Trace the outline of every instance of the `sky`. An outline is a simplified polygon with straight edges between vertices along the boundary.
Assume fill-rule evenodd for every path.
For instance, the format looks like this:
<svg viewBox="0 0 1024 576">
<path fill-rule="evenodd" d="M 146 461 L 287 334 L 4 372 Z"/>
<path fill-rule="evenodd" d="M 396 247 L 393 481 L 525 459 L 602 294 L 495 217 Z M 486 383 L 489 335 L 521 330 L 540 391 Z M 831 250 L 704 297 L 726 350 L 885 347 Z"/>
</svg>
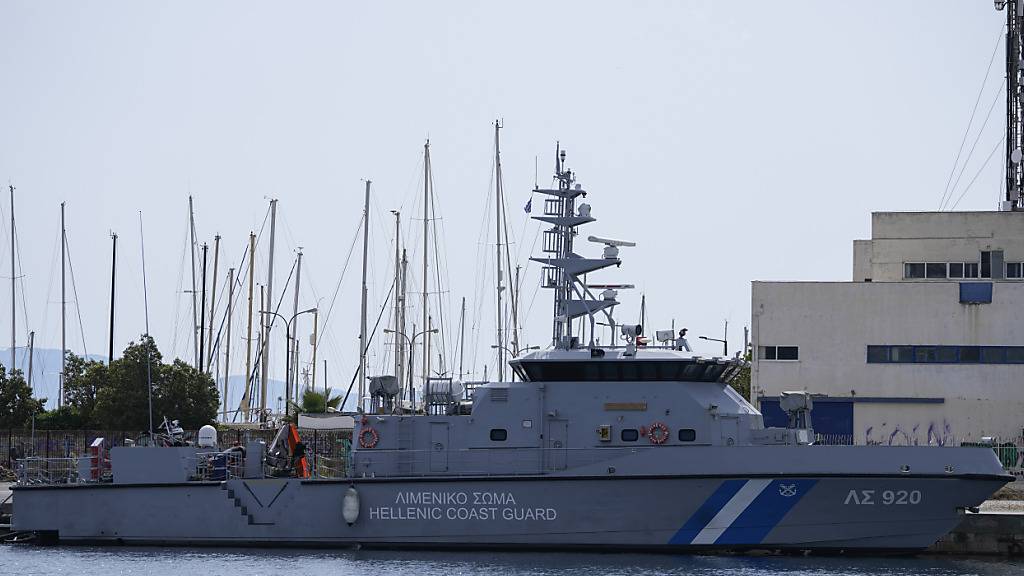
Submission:
<svg viewBox="0 0 1024 576">
<path fill-rule="evenodd" d="M 998 145 L 1003 128 L 1001 45 L 990 68 L 1006 15 L 986 3 L 960 0 L 597 2 L 57 2 L 2 0 L 0 9 L 0 179 L 15 186 L 17 346 L 34 330 L 37 348 L 60 348 L 60 203 L 65 202 L 69 259 L 67 347 L 76 353 L 107 355 L 111 232 L 119 234 L 115 351 L 146 331 L 140 229 L 144 233 L 150 329 L 165 357 L 193 358 L 188 196 L 194 197 L 197 242 L 210 244 L 208 268 L 212 277 L 214 235 L 221 235 L 217 327 L 225 311 L 226 268 L 242 263 L 250 231 L 261 233 L 255 270 L 258 283 L 266 283 L 269 198 L 278 202 L 274 289 L 289 317 L 294 302 L 287 279 L 299 247 L 303 252 L 299 309 L 321 308 L 320 387 L 325 359 L 331 388 L 345 390 L 358 360 L 360 227 L 365 179 L 372 180 L 368 287 L 371 327 L 391 288 L 395 210 L 401 211 L 403 244 L 410 251 L 410 292 L 421 292 L 423 145 L 429 137 L 437 216 L 441 278 L 431 313 L 447 328 L 446 362 L 456 371 L 460 299 L 466 298 L 465 378 L 494 370 L 493 122 L 500 118 L 502 162 L 513 260 L 521 266 L 521 343 L 546 346 L 550 339 L 550 291 L 538 289 L 537 226 L 523 210 L 534 184 L 550 185 L 556 141 L 561 143 L 598 220 L 580 233 L 636 241 L 637 247 L 622 249 L 623 266 L 593 275 L 592 281 L 636 284 L 619 295 L 618 322 L 638 321 L 641 296 L 646 296 L 647 331 L 685 326 L 698 353 L 719 354 L 719 343 L 699 341 L 699 335 L 721 338 L 727 320 L 730 351 L 740 350 L 750 318 L 750 283 L 756 280 L 850 280 L 853 239 L 870 237 L 871 211 L 937 210 L 949 194 L 959 210 L 992 210 L 999 200 L 1002 159 Z M 10 332 L 10 209 L 6 193 L 0 206 L 0 342 L 7 346 Z M 229 373 L 244 374 L 245 282 L 236 296 Z M 387 338 L 378 332 L 370 351 L 370 374 L 390 373 Z M 271 374 L 283 380 L 285 336 L 279 326 L 272 335 Z M 308 366 L 311 317 L 299 319 L 300 363 Z M 46 366 L 39 395 L 55 399 L 56 366 Z M 597 256 L 602 246 L 579 242 L 578 252 Z"/>
</svg>

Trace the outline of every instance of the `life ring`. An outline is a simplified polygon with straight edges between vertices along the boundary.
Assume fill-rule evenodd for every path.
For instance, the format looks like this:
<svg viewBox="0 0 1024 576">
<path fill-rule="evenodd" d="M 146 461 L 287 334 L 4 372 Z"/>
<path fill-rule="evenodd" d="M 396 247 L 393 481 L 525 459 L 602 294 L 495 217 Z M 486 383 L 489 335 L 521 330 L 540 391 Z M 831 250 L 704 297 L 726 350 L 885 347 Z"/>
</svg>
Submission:
<svg viewBox="0 0 1024 576">
<path fill-rule="evenodd" d="M 358 438 L 360 447 L 368 449 L 374 448 L 378 444 L 379 438 L 379 434 L 373 427 L 362 427 Z"/>
<path fill-rule="evenodd" d="M 648 438 L 652 444 L 660 445 L 665 443 L 670 438 L 670 431 L 667 425 L 659 421 L 656 421 L 650 425 L 648 433 Z"/>
</svg>

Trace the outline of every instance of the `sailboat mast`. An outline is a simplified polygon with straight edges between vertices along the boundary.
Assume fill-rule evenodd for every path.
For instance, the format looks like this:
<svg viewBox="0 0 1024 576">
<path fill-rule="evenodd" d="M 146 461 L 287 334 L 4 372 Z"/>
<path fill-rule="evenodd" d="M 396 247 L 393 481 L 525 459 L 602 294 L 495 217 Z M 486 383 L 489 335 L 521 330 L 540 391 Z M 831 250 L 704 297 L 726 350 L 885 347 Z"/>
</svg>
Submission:
<svg viewBox="0 0 1024 576">
<path fill-rule="evenodd" d="M 11 325 L 11 358 L 10 371 L 13 372 L 16 367 L 16 285 L 15 262 L 15 215 L 14 194 L 15 186 L 9 185 L 10 194 L 11 230 Z"/>
<path fill-rule="evenodd" d="M 319 304 L 314 310 L 313 314 L 314 320 L 312 343 L 312 357 L 311 361 L 312 367 L 312 380 L 310 388 L 315 391 L 316 387 L 317 361 L 317 350 L 319 342 L 318 339 L 318 326 Z"/>
<path fill-rule="evenodd" d="M 192 328 L 193 342 L 194 364 L 197 368 L 201 368 L 199 349 L 199 338 L 198 329 L 197 311 L 196 261 L 196 255 L 195 250 L 196 244 L 193 202 L 193 198 L 190 194 L 189 199 L 189 223 L 191 266 L 191 291 L 193 330 Z"/>
<path fill-rule="evenodd" d="M 401 309 L 403 304 L 403 296 L 399 289 L 401 281 L 400 242 L 400 212 L 393 210 L 392 213 L 395 217 L 394 258 L 394 289 L 396 294 L 394 312 L 394 368 L 396 380 L 402 383 L 402 339 L 405 336 L 399 332 L 401 328 L 400 323 Z"/>
<path fill-rule="evenodd" d="M 429 233 L 429 213 L 430 167 L 429 138 L 424 145 L 424 187 L 423 210 L 423 245 L 422 282 L 423 286 L 422 301 L 422 315 L 424 330 L 428 325 L 428 288 L 429 284 L 428 275 Z M 429 375 L 429 337 L 425 337 L 423 343 L 422 377 L 425 388 Z"/>
<path fill-rule="evenodd" d="M 228 293 L 226 338 L 224 347 L 225 353 L 223 380 L 223 397 L 222 404 L 223 408 L 222 421 L 227 423 L 227 413 L 229 389 L 230 354 L 233 310 L 234 274 L 236 269 L 232 267 L 228 272 Z"/>
<path fill-rule="evenodd" d="M 108 356 L 108 367 L 114 358 L 115 316 L 116 271 L 117 240 L 118 236 L 116 233 L 111 233 L 112 245 L 111 270 L 110 310 L 109 313 L 109 333 Z"/>
<path fill-rule="evenodd" d="M 496 241 L 496 324 L 497 338 L 496 342 L 497 362 L 497 378 L 499 382 L 504 380 L 505 351 L 503 325 L 502 293 L 504 289 L 503 285 L 502 258 L 502 213 L 501 209 L 502 203 L 499 131 L 501 127 L 499 121 L 495 119 L 495 211 L 496 217 L 495 221 Z"/>
<path fill-rule="evenodd" d="M 214 325 L 213 319 L 216 307 L 216 299 L 217 281 L 219 262 L 219 246 L 221 237 L 218 233 L 214 238 L 214 261 L 212 273 L 212 282 L 209 312 L 210 324 L 208 328 L 206 357 L 207 359 L 208 371 L 212 371 L 213 355 Z"/>
<path fill-rule="evenodd" d="M 65 204 L 63 201 L 61 204 L 61 346 L 62 350 L 61 371 L 59 382 L 58 403 L 58 408 L 63 406 L 64 386 L 66 379 L 66 359 L 67 355 L 66 334 L 66 238 L 65 215 Z"/>
<path fill-rule="evenodd" d="M 465 306 L 466 304 L 465 297 L 462 297 L 461 303 L 460 322 L 460 332 L 459 355 L 459 374 L 458 374 L 460 381 L 464 375 L 463 366 L 464 368 L 464 354 L 465 332 Z"/>
<path fill-rule="evenodd" d="M 261 314 L 261 322 L 264 326 L 262 348 L 262 361 L 260 385 L 260 415 L 261 423 L 265 419 L 267 404 L 267 382 L 270 353 L 270 334 L 273 323 L 273 316 L 268 323 L 265 318 L 266 314 Z M 261 310 L 270 310 L 270 303 L 273 298 L 273 271 L 276 222 L 277 200 L 273 198 L 270 202 L 271 214 L 267 282 L 265 299 Z"/>
<path fill-rule="evenodd" d="M 360 412 L 364 411 L 364 400 L 366 383 L 365 379 L 367 336 L 367 299 L 368 295 L 367 282 L 368 248 L 368 235 L 370 216 L 370 191 L 371 181 L 366 179 L 363 224 L 363 248 L 362 267 L 361 300 L 360 334 L 359 343 L 360 348 L 358 373 L 359 395 L 357 405 Z"/>
<path fill-rule="evenodd" d="M 208 244 L 203 242 L 202 248 L 201 279 L 200 321 L 198 335 L 199 335 L 198 348 L 199 352 L 198 359 L 198 371 L 204 372 L 204 343 L 205 333 L 206 311 L 207 279 Z"/>
<path fill-rule="evenodd" d="M 399 316 L 400 321 L 398 331 L 402 334 L 406 334 L 405 328 L 406 324 L 407 281 L 408 263 L 406 250 L 402 248 L 401 265 L 400 289 L 399 294 L 402 303 Z M 408 357 L 406 357 L 406 350 L 403 345 L 400 349 L 402 355 L 403 375 L 407 373 L 411 382 L 414 367 L 412 361 L 413 350 L 411 341 L 408 353 Z M 399 379 L 401 385 L 405 380 Z M 402 386 L 404 396 L 404 386 Z M 415 329 L 412 334 L 415 335 Z"/>
<path fill-rule="evenodd" d="M 35 331 L 29 331 L 28 354 L 28 372 L 27 381 L 30 391 L 32 391 L 33 369 L 34 345 L 34 341 Z"/>
<path fill-rule="evenodd" d="M 246 369 L 244 377 L 244 389 L 240 407 L 247 422 L 250 414 L 249 408 L 251 404 L 250 391 L 250 379 L 252 376 L 252 355 L 253 307 L 254 270 L 255 234 L 250 232 L 249 242 L 248 287 L 247 327 L 246 340 Z"/>
<path fill-rule="evenodd" d="M 292 320 L 295 324 L 292 331 L 292 365 L 289 367 L 290 371 L 290 380 L 293 390 L 289 395 L 297 402 L 299 397 L 298 392 L 298 379 L 297 375 L 298 365 L 298 309 L 300 289 L 301 267 L 303 253 L 301 247 L 299 247 L 296 264 L 296 272 L 293 303 L 293 313 Z"/>
</svg>

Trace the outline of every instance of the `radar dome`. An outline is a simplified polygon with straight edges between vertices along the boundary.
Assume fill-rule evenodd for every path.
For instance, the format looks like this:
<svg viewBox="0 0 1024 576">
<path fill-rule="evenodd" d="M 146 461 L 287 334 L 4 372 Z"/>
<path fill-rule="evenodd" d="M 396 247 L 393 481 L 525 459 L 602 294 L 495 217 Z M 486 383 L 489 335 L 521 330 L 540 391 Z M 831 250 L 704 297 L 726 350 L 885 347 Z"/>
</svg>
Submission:
<svg viewBox="0 0 1024 576">
<path fill-rule="evenodd" d="M 217 432 L 216 428 L 210 425 L 205 425 L 198 431 L 198 446 L 202 448 L 217 448 Z"/>
</svg>

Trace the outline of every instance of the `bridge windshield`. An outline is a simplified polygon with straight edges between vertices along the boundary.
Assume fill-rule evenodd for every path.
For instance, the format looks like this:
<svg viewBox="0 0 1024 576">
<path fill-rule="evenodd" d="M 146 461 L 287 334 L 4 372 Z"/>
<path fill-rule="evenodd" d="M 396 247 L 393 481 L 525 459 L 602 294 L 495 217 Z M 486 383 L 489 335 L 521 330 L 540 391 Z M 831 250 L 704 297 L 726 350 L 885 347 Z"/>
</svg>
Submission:
<svg viewBox="0 0 1024 576">
<path fill-rule="evenodd" d="M 553 381 L 699 381 L 710 382 L 719 381 L 731 366 L 712 362 L 699 362 L 692 360 L 633 360 L 548 361 L 523 361 L 513 366 L 521 380 L 534 382 Z"/>
</svg>

